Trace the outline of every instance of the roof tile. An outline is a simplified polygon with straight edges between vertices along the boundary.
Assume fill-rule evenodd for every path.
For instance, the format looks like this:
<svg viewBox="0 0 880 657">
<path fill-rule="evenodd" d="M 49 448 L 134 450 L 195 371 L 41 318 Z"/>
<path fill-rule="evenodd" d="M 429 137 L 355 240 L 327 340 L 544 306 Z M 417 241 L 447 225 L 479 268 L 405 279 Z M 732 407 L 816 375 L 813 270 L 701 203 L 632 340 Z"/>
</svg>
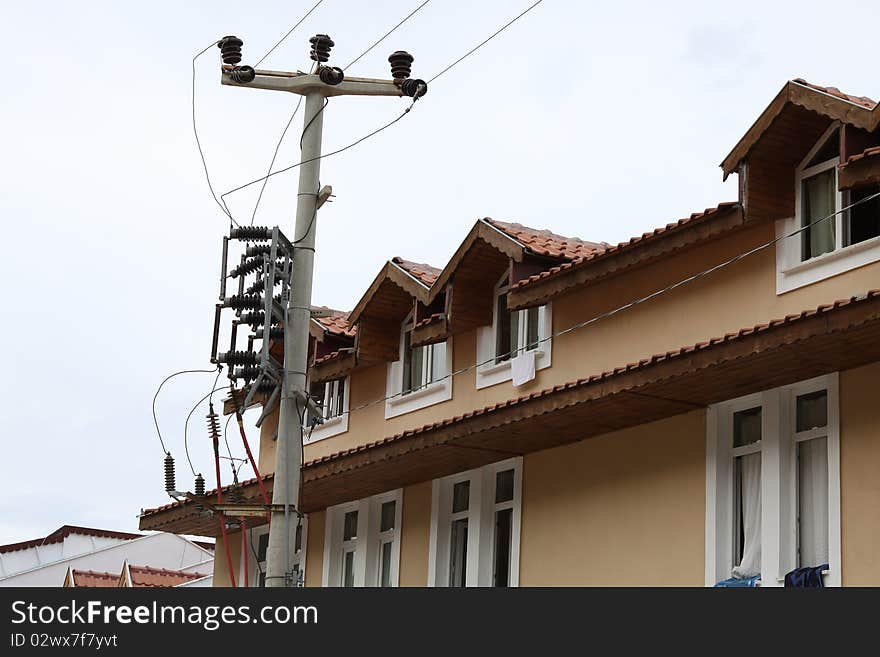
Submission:
<svg viewBox="0 0 880 657">
<path fill-rule="evenodd" d="M 399 257 L 393 257 L 392 262 L 408 273 L 411 276 L 427 287 L 431 286 L 440 274 L 441 270 L 425 263 L 418 263 L 406 260 Z"/>
<path fill-rule="evenodd" d="M 132 587 L 140 588 L 147 587 L 173 587 L 187 582 L 205 577 L 209 574 L 195 573 L 191 573 L 175 570 L 159 569 L 146 566 L 141 566 L 129 565 L 129 571 Z"/>
<path fill-rule="evenodd" d="M 567 237 L 556 234 L 548 230 L 541 230 L 532 228 L 516 223 L 503 222 L 486 217 L 485 221 L 518 242 L 537 255 L 570 260 L 590 255 L 602 251 L 611 245 L 604 242 L 589 242 L 576 237 Z"/>
</svg>

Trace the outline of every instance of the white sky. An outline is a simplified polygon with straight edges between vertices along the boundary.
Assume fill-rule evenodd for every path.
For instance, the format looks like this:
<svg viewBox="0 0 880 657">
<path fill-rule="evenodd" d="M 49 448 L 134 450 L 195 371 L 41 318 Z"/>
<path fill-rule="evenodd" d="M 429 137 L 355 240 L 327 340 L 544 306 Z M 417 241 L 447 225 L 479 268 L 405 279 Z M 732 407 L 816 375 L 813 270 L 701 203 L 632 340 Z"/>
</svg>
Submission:
<svg viewBox="0 0 880 657">
<path fill-rule="evenodd" d="M 0 165 L 3 303 L 0 308 L 6 374 L 1 381 L 4 496 L 0 497 L 0 544 L 37 537 L 65 523 L 134 531 L 139 509 L 165 503 L 160 450 L 149 407 L 157 384 L 173 370 L 207 367 L 224 220 L 208 194 L 191 127 L 191 57 L 225 33 L 244 38 L 244 64 L 260 58 L 315 2 L 29 2 L 4 5 L 4 89 L 0 96 L 3 132 Z M 717 165 L 787 80 L 797 77 L 878 98 L 875 28 L 880 11 L 877 0 L 824 2 L 643 2 L 581 3 L 548 0 L 435 83 L 407 117 L 377 137 L 322 163 L 322 179 L 338 196 L 319 215 L 314 302 L 350 309 L 386 260 L 396 255 L 442 267 L 478 216 L 489 216 L 590 239 L 617 242 L 737 196 L 735 177 L 724 183 Z M 200 133 L 215 187 L 221 192 L 263 174 L 296 96 L 219 86 L 217 50 L 198 59 L 197 96 Z M 428 79 L 531 3 L 507 1 L 434 0 L 348 72 L 353 75 L 388 77 L 387 54 L 403 48 L 415 56 L 413 76 Z M 343 66 L 419 4 L 419 0 L 360 2 L 327 0 L 262 65 L 279 69 L 306 68 L 309 36 L 325 31 L 337 42 L 330 63 Z M 325 152 L 349 143 L 398 115 L 409 100 L 347 98 L 330 101 L 324 124 Z M 159 396 L 159 420 L 177 462 L 179 488 L 193 486 L 183 453 L 183 421 L 192 404 L 209 390 L 213 375 L 177 376 Z M 296 173 L 277 176 L 269 184 L 256 222 L 292 231 Z M 212 471 L 202 409 L 193 414 L 190 437 L 196 469 Z M 301 120 L 297 116 L 278 157 L 279 167 L 297 161 Z M 235 215 L 247 222 L 256 195 L 242 192 L 229 202 Z"/>
</svg>

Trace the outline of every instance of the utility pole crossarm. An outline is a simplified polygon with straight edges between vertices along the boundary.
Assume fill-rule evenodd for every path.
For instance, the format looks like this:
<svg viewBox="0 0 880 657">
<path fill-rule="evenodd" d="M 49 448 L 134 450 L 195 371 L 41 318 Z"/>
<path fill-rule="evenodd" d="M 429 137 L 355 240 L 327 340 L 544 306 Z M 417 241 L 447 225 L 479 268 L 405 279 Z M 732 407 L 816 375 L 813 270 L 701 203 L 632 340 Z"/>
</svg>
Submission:
<svg viewBox="0 0 880 657">
<path fill-rule="evenodd" d="M 330 85 L 321 80 L 319 75 L 297 72 L 288 72 L 258 69 L 254 71 L 255 77 L 251 82 L 240 82 L 233 79 L 233 66 L 223 66 L 221 73 L 221 84 L 225 85 L 269 90 L 286 91 L 303 95 L 317 91 L 326 97 L 346 95 L 405 97 L 400 85 L 391 80 L 355 77 L 347 77 L 337 85 Z"/>
</svg>

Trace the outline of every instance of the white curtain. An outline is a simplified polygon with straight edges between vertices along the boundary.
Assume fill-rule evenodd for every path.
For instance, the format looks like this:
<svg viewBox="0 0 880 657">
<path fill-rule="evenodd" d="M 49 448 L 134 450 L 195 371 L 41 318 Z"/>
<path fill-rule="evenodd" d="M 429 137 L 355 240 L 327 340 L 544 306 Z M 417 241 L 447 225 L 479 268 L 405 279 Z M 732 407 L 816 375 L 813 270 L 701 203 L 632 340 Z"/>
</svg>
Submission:
<svg viewBox="0 0 880 657">
<path fill-rule="evenodd" d="M 798 443 L 798 494 L 800 566 L 816 566 L 827 563 L 829 558 L 828 541 L 828 480 L 827 439 L 823 437 Z"/>
<path fill-rule="evenodd" d="M 741 563 L 732 569 L 732 576 L 738 578 L 749 578 L 760 574 L 761 570 L 761 456 L 759 452 L 740 457 L 741 473 L 741 486 L 742 529 L 744 540 Z"/>
</svg>

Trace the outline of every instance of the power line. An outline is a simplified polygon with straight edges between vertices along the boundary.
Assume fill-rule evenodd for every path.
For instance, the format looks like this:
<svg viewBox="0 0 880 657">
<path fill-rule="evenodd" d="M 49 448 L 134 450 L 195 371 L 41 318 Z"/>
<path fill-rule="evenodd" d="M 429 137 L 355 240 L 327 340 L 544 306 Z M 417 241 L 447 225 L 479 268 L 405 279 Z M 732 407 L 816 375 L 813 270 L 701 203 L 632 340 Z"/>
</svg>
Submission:
<svg viewBox="0 0 880 657">
<path fill-rule="evenodd" d="M 191 369 L 189 370 L 181 370 L 167 376 L 159 385 L 154 395 L 152 403 L 152 412 L 154 423 L 161 446 L 164 454 L 168 453 L 159 428 L 156 412 L 156 403 L 158 395 L 165 383 L 172 378 L 182 374 L 191 373 L 215 373 L 214 369 L 207 370 L 197 369 Z"/>
<path fill-rule="evenodd" d="M 322 4 L 323 0 L 319 0 L 299 21 L 298 20 L 281 39 L 260 58 L 254 66 L 256 68 L 285 40 L 290 36 L 293 32 L 318 6 Z"/>
<path fill-rule="evenodd" d="M 346 70 L 367 54 L 378 45 L 386 38 L 410 19 L 414 15 L 431 1 L 429 0 L 425 0 L 398 23 L 364 51 L 342 69 Z"/>
<path fill-rule="evenodd" d="M 267 175 L 263 182 L 251 217 L 250 225 L 254 224 L 256 214 L 262 198 L 268 179 L 268 174 L 272 174 L 271 173 L 281 145 L 291 124 L 299 109 L 304 96 L 300 95 L 299 99 L 285 126 L 277 143 L 271 160 L 268 168 Z"/>
<path fill-rule="evenodd" d="M 620 313 L 673 290 L 693 282 L 760 252 L 786 239 L 793 237 L 818 224 L 833 218 L 837 215 L 880 197 L 880 191 L 840 209 L 825 217 L 821 218 L 738 255 L 647 295 L 551 334 L 532 343 L 537 346 L 552 339 L 575 331 Z M 497 354 L 487 359 L 454 371 L 430 382 L 436 383 L 470 371 L 485 365 L 496 362 L 500 358 L 510 358 L 522 349 L 518 348 L 503 354 Z M 410 391 L 403 391 L 365 403 L 340 414 L 348 414 L 397 398 Z"/>
<path fill-rule="evenodd" d="M 537 1 L 511 20 L 490 36 L 458 59 L 428 80 L 429 83 L 437 79 L 459 63 L 475 52 L 515 22 L 542 2 L 544 0 L 537 0 Z"/>
<path fill-rule="evenodd" d="M 193 131 L 210 192 L 215 202 L 223 213 L 237 226 L 239 225 L 225 204 L 217 196 L 212 185 L 208 168 L 198 133 L 196 115 L 196 60 L 211 48 L 217 45 L 218 41 L 214 41 L 208 46 L 196 54 L 192 60 L 192 94 L 191 98 Z"/>
</svg>

